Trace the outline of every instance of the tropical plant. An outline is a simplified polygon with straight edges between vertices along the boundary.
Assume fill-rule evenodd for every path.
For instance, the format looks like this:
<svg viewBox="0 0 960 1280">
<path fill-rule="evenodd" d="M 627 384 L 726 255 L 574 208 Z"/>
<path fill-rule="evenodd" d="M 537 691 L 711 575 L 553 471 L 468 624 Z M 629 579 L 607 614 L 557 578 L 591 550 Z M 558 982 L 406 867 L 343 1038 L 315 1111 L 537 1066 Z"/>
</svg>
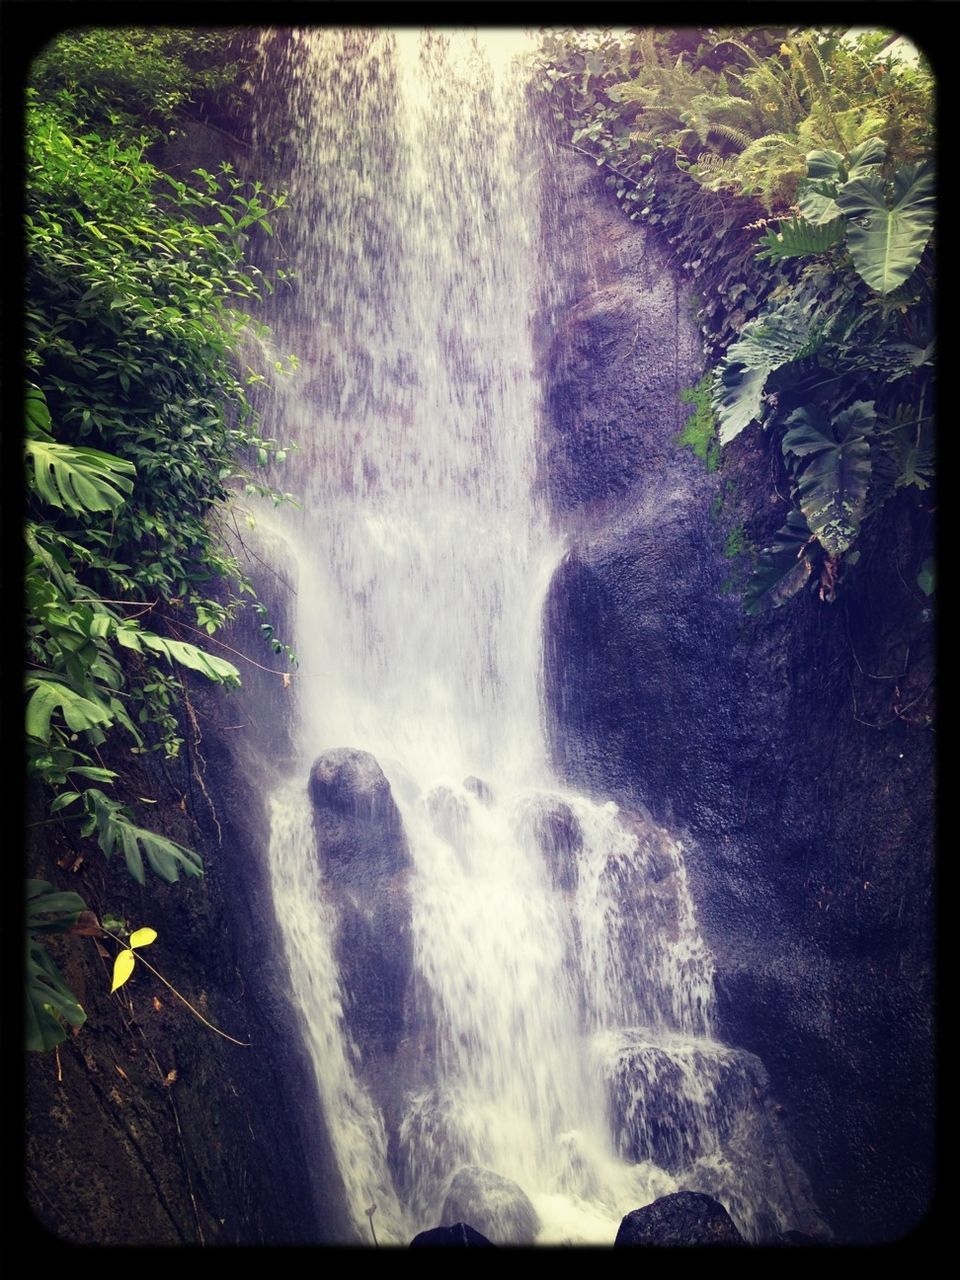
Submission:
<svg viewBox="0 0 960 1280">
<path fill-rule="evenodd" d="M 262 436 L 249 388 L 269 388 L 269 378 L 246 351 L 264 347 L 265 332 L 249 311 L 272 282 L 247 261 L 252 235 L 267 237 L 285 199 L 236 178 L 228 164 L 217 175 L 198 168 L 189 182 L 164 174 L 147 156 L 197 94 L 222 95 L 239 74 L 226 55 L 228 34 L 204 33 L 191 53 L 180 33 L 101 29 L 62 36 L 38 59 L 28 96 L 26 166 L 27 276 L 25 434 L 26 438 L 27 774 L 47 791 L 49 822 L 79 821 L 81 838 L 94 838 L 106 858 L 120 851 L 132 877 L 144 884 L 146 868 L 166 882 L 203 871 L 199 854 L 139 822 L 134 807 L 101 788 L 124 785 L 123 749 L 176 756 L 181 747 L 179 670 L 190 670 L 228 688 L 240 682 L 233 663 L 192 643 L 190 636 L 213 636 L 253 592 L 235 556 L 225 549 L 226 522 L 244 496 L 290 499 L 256 474 L 284 456 L 276 441 Z M 49 1048 L 79 1016 L 73 999 L 34 935 L 29 932 L 30 1047 Z M 272 361 L 274 375 L 294 368 L 292 359 Z M 270 631 L 274 652 L 286 651 Z M 100 755 L 109 745 L 111 769 Z"/>
<path fill-rule="evenodd" d="M 919 263 L 934 226 L 934 181 L 932 164 L 911 164 L 897 169 L 891 182 L 885 182 L 880 171 L 886 153 L 883 142 L 873 137 L 845 157 L 834 151 L 813 151 L 807 157 L 808 178 L 799 187 L 798 202 L 801 215 L 781 224 L 778 232 L 768 231 L 761 255 L 775 261 L 783 257 L 825 252 L 845 239 L 854 267 L 862 278 L 876 293 L 889 294 L 910 278 Z"/>
<path fill-rule="evenodd" d="M 789 487 L 792 506 L 771 545 L 762 550 L 743 600 L 750 611 L 779 605 L 810 582 L 831 602 L 846 571 L 855 570 L 859 530 L 905 491 L 923 492 L 933 481 L 932 396 L 933 77 L 922 57 L 910 68 L 888 55 L 891 33 L 742 28 L 704 31 L 549 32 L 541 51 L 542 85 L 573 145 L 593 155 L 626 213 L 660 232 L 702 295 L 701 326 L 715 360 L 712 400 L 721 446 L 728 447 L 750 424 L 761 424 Z M 920 589 L 934 583 L 932 567 Z"/>
</svg>

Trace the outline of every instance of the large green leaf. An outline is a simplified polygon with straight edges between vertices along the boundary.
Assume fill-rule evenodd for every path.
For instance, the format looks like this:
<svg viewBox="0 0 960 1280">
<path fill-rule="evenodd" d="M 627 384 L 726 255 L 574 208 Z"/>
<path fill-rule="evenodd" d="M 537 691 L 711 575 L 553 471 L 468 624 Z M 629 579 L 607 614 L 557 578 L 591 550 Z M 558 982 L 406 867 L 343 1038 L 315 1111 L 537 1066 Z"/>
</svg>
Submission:
<svg viewBox="0 0 960 1280">
<path fill-rule="evenodd" d="M 809 578 L 812 566 L 806 551 L 812 539 L 812 534 L 802 513 L 793 508 L 788 514 L 786 525 L 776 534 L 772 545 L 761 552 L 752 576 L 744 594 L 744 608 L 747 613 L 756 614 L 766 609 L 778 607 L 800 590 Z"/>
<path fill-rule="evenodd" d="M 117 509 L 134 487 L 131 477 L 137 472 L 132 464 L 113 455 L 93 449 L 78 447 L 41 439 L 27 439 L 26 445 L 27 454 L 33 464 L 34 487 L 42 499 L 54 506 L 80 514 Z"/>
<path fill-rule="evenodd" d="M 39 676 L 31 676 L 26 679 L 27 690 L 33 690 L 26 712 L 26 730 L 30 737 L 46 742 L 50 736 L 50 722 L 53 712 L 59 708 L 69 729 L 75 732 L 91 730 L 98 725 L 109 725 L 115 718 L 113 711 L 102 703 L 80 694 L 70 687 L 55 679 L 49 679 Z"/>
<path fill-rule="evenodd" d="M 887 206 L 884 182 L 879 176 L 870 175 L 847 183 L 838 190 L 837 203 L 849 221 L 847 243 L 856 271 L 879 294 L 888 294 L 909 278 L 918 264 L 934 226 L 934 175 L 932 166 L 916 164 L 902 167 L 895 173 L 891 206 Z"/>
<path fill-rule="evenodd" d="M 144 631 L 136 631 L 136 637 L 141 645 L 202 674 L 214 681 L 228 685 L 240 685 L 239 670 L 227 660 L 213 656 L 196 646 L 183 641 L 172 640 Z M 119 628 L 117 634 L 122 644 L 132 633 L 126 628 L 126 639 L 120 633 L 125 629 Z"/>
<path fill-rule="evenodd" d="M 870 176 L 875 167 L 881 164 L 886 154 L 886 146 L 880 138 L 872 137 L 852 150 L 846 162 L 840 154 L 834 151 L 817 150 L 807 154 L 808 178 L 798 183 L 798 205 L 803 219 L 815 226 L 824 226 L 841 216 L 842 211 L 836 200 L 838 188 L 842 183 Z"/>
<path fill-rule="evenodd" d="M 811 181 L 798 184 L 798 206 L 804 222 L 814 227 L 829 225 L 842 216 L 840 208 L 836 201 L 837 184 L 824 181 Z"/>
<path fill-rule="evenodd" d="M 783 453 L 800 461 L 801 465 L 797 481 L 797 497 L 810 529 L 830 556 L 837 556 L 847 550 L 857 535 L 864 508 L 871 475 L 869 438 L 875 421 L 874 402 L 858 401 L 829 421 L 819 408 L 797 409 L 787 419 L 788 430 L 783 441 Z"/>
<path fill-rule="evenodd" d="M 46 1051 L 61 1043 L 66 1037 L 67 1032 L 64 1023 L 76 1028 L 82 1026 L 86 1019 L 86 1014 L 67 985 L 50 955 L 40 942 L 28 935 L 27 955 L 26 1046 L 30 1051 Z"/>
<path fill-rule="evenodd" d="M 32 438 L 50 439 L 52 426 L 51 418 L 44 394 L 41 389 L 33 384 L 28 384 L 25 399 L 25 422 L 27 435 Z"/>
<path fill-rule="evenodd" d="M 718 367 L 718 378 L 714 385 L 713 404 L 718 417 L 720 442 L 725 445 L 760 415 L 763 391 L 770 374 L 782 366 L 812 353 L 826 337 L 826 327 L 817 324 L 794 303 L 762 316 L 746 325 L 739 340 L 730 346 Z"/>
<path fill-rule="evenodd" d="M 119 848 L 123 853 L 129 872 L 138 883 L 145 883 L 144 858 L 155 873 L 168 883 L 178 880 L 180 869 L 190 876 L 200 876 L 203 871 L 202 859 L 196 852 L 158 834 L 136 826 L 123 806 L 92 787 L 85 794 L 85 800 L 95 822 L 100 847 L 108 858 Z"/>
<path fill-rule="evenodd" d="M 58 891 L 48 882 L 28 878 L 26 898 L 27 928 L 30 933 L 49 932 L 64 932 L 72 928 L 81 912 L 87 910 L 86 902 L 73 891 Z"/>
<path fill-rule="evenodd" d="M 806 155 L 809 180 L 838 184 L 867 176 L 871 170 L 882 163 L 886 154 L 886 144 L 878 137 L 870 137 L 850 151 L 848 158 L 833 150 L 813 150 Z"/>
</svg>

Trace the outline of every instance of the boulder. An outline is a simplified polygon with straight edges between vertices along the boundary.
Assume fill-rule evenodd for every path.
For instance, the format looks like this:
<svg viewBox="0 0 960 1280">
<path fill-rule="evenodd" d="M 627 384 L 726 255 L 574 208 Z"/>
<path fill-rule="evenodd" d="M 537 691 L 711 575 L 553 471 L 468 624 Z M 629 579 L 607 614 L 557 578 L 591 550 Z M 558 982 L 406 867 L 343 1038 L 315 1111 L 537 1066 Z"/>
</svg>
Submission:
<svg viewBox="0 0 960 1280">
<path fill-rule="evenodd" d="M 367 752 L 345 748 L 326 752 L 315 761 L 309 779 L 319 859 L 339 920 L 336 948 L 344 1000 L 344 1015 L 366 1067 L 382 1053 L 393 1054 L 405 1031 L 407 998 L 412 968 L 412 948 L 408 878 L 410 858 L 401 818 L 388 782 L 375 758 Z"/>
<path fill-rule="evenodd" d="M 326 751 L 313 764 L 309 780 L 309 791 L 314 807 L 315 823 L 326 864 L 340 863 L 350 873 L 363 870 L 362 879 L 370 871 L 389 872 L 409 865 L 410 860 L 400 816 L 388 782 L 375 758 L 368 752 L 347 748 Z"/>
<path fill-rule="evenodd" d="M 532 1244 L 540 1228 L 539 1216 L 530 1200 L 518 1184 L 492 1171 L 476 1166 L 464 1166 L 456 1174 L 450 1184 L 441 1214 L 441 1225 L 445 1226 L 469 1220 L 494 1243 L 509 1244 Z"/>
<path fill-rule="evenodd" d="M 746 1243 L 725 1209 L 719 1202 L 704 1194 L 682 1191 L 656 1200 L 648 1206 L 632 1211 L 622 1219 L 615 1242 L 615 1247 L 642 1245 L 663 1246 L 738 1245 Z"/>
<path fill-rule="evenodd" d="M 493 791 L 489 784 L 476 776 L 471 775 L 463 779 L 463 787 L 478 797 L 484 804 L 488 806 L 492 804 L 494 796 Z"/>
<path fill-rule="evenodd" d="M 410 1247 L 433 1247 L 482 1246 L 495 1247 L 492 1242 L 466 1223 L 460 1222 L 449 1226 L 436 1228 L 419 1233 L 411 1242 Z"/>
<path fill-rule="evenodd" d="M 442 784 L 432 787 L 425 800 L 434 832 L 456 849 L 462 849 L 470 826 L 469 801 L 450 787 Z"/>
<path fill-rule="evenodd" d="M 578 879 L 577 856 L 583 846 L 583 836 L 579 821 L 570 806 L 559 797 L 544 794 L 523 805 L 520 831 L 525 837 L 528 833 L 539 847 L 546 861 L 554 886 L 563 889 L 575 889 Z"/>
</svg>

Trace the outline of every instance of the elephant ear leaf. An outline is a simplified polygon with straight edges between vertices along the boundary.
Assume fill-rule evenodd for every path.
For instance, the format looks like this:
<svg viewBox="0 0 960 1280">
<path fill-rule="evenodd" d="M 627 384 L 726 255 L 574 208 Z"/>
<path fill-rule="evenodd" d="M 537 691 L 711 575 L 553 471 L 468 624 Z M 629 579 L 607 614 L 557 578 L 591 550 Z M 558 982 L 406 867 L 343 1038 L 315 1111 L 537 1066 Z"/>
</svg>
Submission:
<svg viewBox="0 0 960 1280">
<path fill-rule="evenodd" d="M 934 225 L 934 174 L 931 166 L 924 164 L 903 166 L 894 177 L 892 205 L 888 207 L 883 180 L 875 174 L 849 181 L 837 192 L 837 204 L 848 219 L 847 243 L 855 269 L 868 285 L 880 294 L 888 294 L 909 278 L 919 262 Z"/>
<path fill-rule="evenodd" d="M 814 150 L 806 154 L 808 177 L 815 180 L 836 183 L 844 181 L 847 175 L 844 163 L 844 157 L 838 152 L 831 150 Z"/>
<path fill-rule="evenodd" d="M 841 217 L 841 210 L 835 199 L 836 191 L 836 184 L 820 181 L 807 181 L 798 184 L 798 206 L 805 224 L 814 227 L 829 226 Z"/>
<path fill-rule="evenodd" d="M 876 420 L 873 402 L 858 401 L 828 423 L 820 411 L 797 409 L 787 420 L 788 430 L 783 441 L 783 453 L 800 463 L 796 490 L 799 504 L 811 531 L 831 557 L 835 557 L 849 549 L 858 533 L 870 482 L 871 467 L 868 437 Z"/>
<path fill-rule="evenodd" d="M 870 137 L 851 151 L 848 160 L 847 180 L 854 180 L 864 177 L 869 176 L 870 170 L 882 164 L 886 156 L 886 144 L 879 137 Z"/>
<path fill-rule="evenodd" d="M 799 591 L 810 577 L 812 567 L 806 551 L 813 538 L 804 515 L 793 508 L 788 514 L 787 523 L 775 536 L 772 545 L 761 552 L 755 569 L 744 595 L 744 609 L 749 614 L 757 614 L 767 609 L 777 608 Z"/>
<path fill-rule="evenodd" d="M 722 445 L 728 443 L 760 415 L 764 388 L 770 374 L 784 365 L 812 353 L 826 337 L 826 327 L 816 325 L 796 306 L 785 306 L 751 321 L 744 327 L 740 339 L 729 347 L 718 369 L 719 375 L 714 387 L 713 403 L 719 422 L 719 439 Z"/>
</svg>

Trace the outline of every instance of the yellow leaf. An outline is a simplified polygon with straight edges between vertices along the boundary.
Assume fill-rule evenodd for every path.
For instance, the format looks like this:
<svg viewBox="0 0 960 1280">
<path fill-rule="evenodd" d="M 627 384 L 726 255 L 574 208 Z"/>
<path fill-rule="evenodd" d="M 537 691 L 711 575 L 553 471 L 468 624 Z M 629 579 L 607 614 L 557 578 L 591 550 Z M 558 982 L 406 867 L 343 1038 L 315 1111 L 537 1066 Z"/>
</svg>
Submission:
<svg viewBox="0 0 960 1280">
<path fill-rule="evenodd" d="M 124 984 L 129 978 L 135 966 L 135 955 L 130 949 L 125 949 L 117 955 L 114 965 L 113 976 L 113 983 L 111 989 L 111 994 Z"/>
<path fill-rule="evenodd" d="M 144 927 L 135 931 L 130 935 L 129 944 L 131 948 L 146 946 L 154 942 L 158 936 L 156 931 L 149 927 Z"/>
</svg>

